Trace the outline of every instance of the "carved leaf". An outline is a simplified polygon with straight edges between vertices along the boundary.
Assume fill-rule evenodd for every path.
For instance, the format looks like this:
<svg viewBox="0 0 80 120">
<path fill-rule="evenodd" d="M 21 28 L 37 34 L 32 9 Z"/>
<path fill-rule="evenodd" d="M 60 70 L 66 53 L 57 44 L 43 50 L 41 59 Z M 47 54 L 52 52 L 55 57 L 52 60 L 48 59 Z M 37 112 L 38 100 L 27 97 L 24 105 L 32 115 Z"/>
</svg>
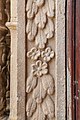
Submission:
<svg viewBox="0 0 80 120">
<path fill-rule="evenodd" d="M 50 74 L 46 74 L 48 75 L 45 75 L 41 77 L 42 81 L 43 87 L 47 92 L 49 95 L 53 94 L 54 92 L 54 81 L 51 75 Z"/>
<path fill-rule="evenodd" d="M 48 18 L 48 23 L 47 23 L 45 28 L 44 31 L 46 35 L 47 39 L 49 39 L 53 37 L 54 33 L 54 24 L 50 18 Z"/>
<path fill-rule="evenodd" d="M 44 0 L 35 0 L 33 1 L 37 4 L 36 5 L 40 7 L 41 6 L 44 4 Z"/>
<path fill-rule="evenodd" d="M 53 16 L 54 18 L 54 0 L 45 0 L 45 4 L 43 8 L 45 14 L 46 12 L 47 16 L 52 18 Z"/>
<path fill-rule="evenodd" d="M 36 40 L 36 46 L 37 46 L 41 49 L 43 49 L 44 48 L 47 41 L 46 35 L 45 35 L 44 31 L 40 30 L 39 30 L 35 40 Z"/>
<path fill-rule="evenodd" d="M 38 9 L 35 3 L 33 3 L 33 0 L 28 0 L 27 3 L 26 9 L 27 13 L 27 18 L 32 19 L 37 12 Z"/>
<path fill-rule="evenodd" d="M 37 109 L 32 118 L 32 120 L 45 120 L 46 118 L 44 114 L 40 105 L 39 106 L 38 104 Z"/>
<path fill-rule="evenodd" d="M 36 88 L 34 89 L 33 93 L 33 97 L 36 101 L 37 103 L 41 103 L 44 98 L 45 98 L 46 94 L 46 92 L 43 88 L 43 86 L 40 78 L 38 78 L 38 84 Z"/>
<path fill-rule="evenodd" d="M 28 40 L 32 41 L 32 39 L 33 41 L 37 33 L 37 27 L 33 20 L 29 20 L 28 18 L 26 29 L 26 31 L 28 38 Z"/>
<path fill-rule="evenodd" d="M 36 101 L 31 98 L 30 98 L 27 103 L 26 109 L 27 113 L 27 116 L 29 117 L 33 116 L 32 115 L 35 111 L 37 106 Z"/>
<path fill-rule="evenodd" d="M 39 10 L 35 18 L 35 22 L 38 26 L 39 28 L 43 29 L 45 27 L 46 21 L 46 16 L 42 10 Z"/>
<path fill-rule="evenodd" d="M 31 75 L 27 78 L 26 85 L 26 92 L 29 93 L 36 87 L 37 83 L 37 77 L 35 77 L 32 75 Z"/>
<path fill-rule="evenodd" d="M 55 110 L 54 103 L 48 95 L 43 102 L 42 104 L 42 108 L 45 115 L 48 115 L 46 116 L 50 119 L 48 120 L 52 120 L 53 117 L 54 119 L 54 112 Z"/>
</svg>

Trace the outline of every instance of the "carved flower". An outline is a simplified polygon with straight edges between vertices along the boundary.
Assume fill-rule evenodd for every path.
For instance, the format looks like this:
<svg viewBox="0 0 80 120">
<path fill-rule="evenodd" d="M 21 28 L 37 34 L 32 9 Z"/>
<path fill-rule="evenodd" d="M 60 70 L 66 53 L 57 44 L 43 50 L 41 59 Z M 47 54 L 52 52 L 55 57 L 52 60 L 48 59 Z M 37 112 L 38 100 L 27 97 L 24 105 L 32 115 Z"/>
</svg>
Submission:
<svg viewBox="0 0 80 120">
<path fill-rule="evenodd" d="M 36 50 L 38 49 L 34 47 L 35 48 L 33 48 L 27 53 L 27 57 L 28 57 L 34 60 L 37 60 L 40 55 L 40 50 Z"/>
<path fill-rule="evenodd" d="M 41 63 L 43 62 L 39 60 L 35 63 L 37 64 L 32 64 L 32 72 L 34 76 L 38 76 L 39 77 L 43 75 L 48 73 L 47 64 L 46 62 Z"/>
<path fill-rule="evenodd" d="M 41 52 L 41 56 L 44 60 L 45 62 L 49 62 L 54 56 L 54 51 L 52 51 L 50 47 L 48 47 L 45 49 L 46 50 Z"/>
</svg>

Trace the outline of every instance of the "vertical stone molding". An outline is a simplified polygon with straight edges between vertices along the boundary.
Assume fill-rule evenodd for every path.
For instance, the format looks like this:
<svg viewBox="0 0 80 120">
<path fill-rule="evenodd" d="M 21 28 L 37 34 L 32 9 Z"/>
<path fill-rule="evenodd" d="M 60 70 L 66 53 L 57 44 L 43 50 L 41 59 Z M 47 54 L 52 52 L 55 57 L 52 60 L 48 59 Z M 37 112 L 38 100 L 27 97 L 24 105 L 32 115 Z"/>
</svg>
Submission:
<svg viewBox="0 0 80 120">
<path fill-rule="evenodd" d="M 25 50 L 26 52 L 25 45 L 25 0 L 21 0 L 15 1 L 17 0 L 11 0 L 11 17 L 10 22 L 6 22 L 8 23 L 6 24 L 10 30 L 11 34 L 11 56 L 10 73 L 10 115 L 9 120 L 26 120 L 25 115 L 26 117 L 25 112 L 25 98 L 26 100 L 25 95 L 26 95 L 25 92 L 25 75 L 26 77 L 25 72 Z"/>
<path fill-rule="evenodd" d="M 16 0 L 12 1 L 14 0 L 11 0 L 10 3 L 11 7 L 10 5 L 11 9 L 10 8 L 11 11 L 11 18 L 9 18 L 10 15 L 8 14 L 9 8 L 7 10 L 8 18 L 8 22 L 6 24 L 10 31 L 11 37 L 11 55 L 10 70 L 10 115 L 9 119 L 12 120 L 17 120 L 17 98 L 18 100 L 17 95 L 17 4 Z M 7 2 L 9 2 L 8 0 Z M 7 6 L 8 8 L 8 5 Z"/>
<path fill-rule="evenodd" d="M 56 100 L 55 104 L 56 102 L 55 106 L 55 110 L 56 120 L 66 120 L 66 84 L 65 86 L 66 82 L 65 75 L 66 77 L 65 70 L 65 0 L 56 0 L 56 12 L 55 17 L 56 15 L 55 30 L 55 37 L 56 35 L 55 39 L 56 43 L 55 45 L 56 55 L 56 62 L 55 66 L 56 64 L 55 71 L 56 69 L 55 75 L 56 79 L 55 86 L 55 102 Z"/>
<path fill-rule="evenodd" d="M 17 36 L 18 40 L 17 41 L 17 93 L 18 91 L 17 95 L 18 93 L 17 97 L 18 95 L 17 108 L 17 120 L 26 120 L 26 116 L 25 111 L 26 107 L 25 109 L 26 105 L 25 107 L 26 95 L 25 87 L 26 69 L 26 46 L 25 42 L 26 44 L 26 40 L 25 37 L 26 39 L 25 29 L 26 23 L 25 18 L 26 20 L 25 15 L 25 10 L 26 0 L 17 0 L 17 14 L 18 18 L 17 33 L 18 31 Z"/>
<path fill-rule="evenodd" d="M 26 115 L 28 120 L 55 120 L 55 73 L 55 59 L 55 46 L 54 48 L 55 42 L 54 36 L 55 30 L 55 26 L 54 28 L 55 21 L 55 17 L 54 0 L 38 0 L 40 1 L 32 0 L 27 0 L 26 7 L 27 21 L 26 28 L 27 39 L 26 37 L 27 43 L 27 71 L 26 90 L 27 95 L 26 110 Z"/>
</svg>

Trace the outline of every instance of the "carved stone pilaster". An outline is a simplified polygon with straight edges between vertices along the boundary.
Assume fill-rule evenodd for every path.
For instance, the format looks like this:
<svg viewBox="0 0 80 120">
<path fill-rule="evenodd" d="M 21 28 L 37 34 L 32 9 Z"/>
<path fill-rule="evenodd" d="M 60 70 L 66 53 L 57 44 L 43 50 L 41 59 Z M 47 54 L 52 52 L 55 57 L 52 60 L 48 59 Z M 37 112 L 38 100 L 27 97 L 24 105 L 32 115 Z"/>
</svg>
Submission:
<svg viewBox="0 0 80 120">
<path fill-rule="evenodd" d="M 54 74 L 55 68 L 54 63 L 55 63 L 54 59 L 55 55 L 55 50 L 54 46 L 55 42 L 54 37 L 54 25 L 55 21 L 54 14 L 55 14 L 54 7 L 54 0 L 31 0 L 27 0 L 26 8 L 27 16 L 27 23 L 26 27 L 27 39 L 27 73 L 26 88 L 27 98 L 26 109 L 27 119 L 30 120 L 55 120 L 55 78 Z M 29 57 L 29 61 L 28 59 Z M 31 64 L 31 68 L 30 66 Z"/>
<path fill-rule="evenodd" d="M 6 111 L 6 66 L 7 56 L 7 52 L 6 39 L 5 40 L 6 37 L 7 32 L 8 34 L 8 30 L 5 25 L 5 24 L 7 20 L 7 16 L 5 10 L 6 0 L 0 0 L 0 117 L 4 117 L 4 115 Z"/>
</svg>

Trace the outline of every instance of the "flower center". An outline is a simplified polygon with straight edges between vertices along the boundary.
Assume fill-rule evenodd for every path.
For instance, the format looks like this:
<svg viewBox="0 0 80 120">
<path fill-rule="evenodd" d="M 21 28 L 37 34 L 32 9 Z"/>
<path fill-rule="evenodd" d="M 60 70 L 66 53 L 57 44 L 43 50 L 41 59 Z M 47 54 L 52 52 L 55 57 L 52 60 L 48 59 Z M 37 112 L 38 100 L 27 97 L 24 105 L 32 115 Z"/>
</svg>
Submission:
<svg viewBox="0 0 80 120">
<path fill-rule="evenodd" d="M 40 71 L 41 71 L 41 67 L 38 67 L 37 70 Z"/>
<path fill-rule="evenodd" d="M 49 57 L 50 55 L 50 53 L 47 53 L 46 56 Z"/>
</svg>

